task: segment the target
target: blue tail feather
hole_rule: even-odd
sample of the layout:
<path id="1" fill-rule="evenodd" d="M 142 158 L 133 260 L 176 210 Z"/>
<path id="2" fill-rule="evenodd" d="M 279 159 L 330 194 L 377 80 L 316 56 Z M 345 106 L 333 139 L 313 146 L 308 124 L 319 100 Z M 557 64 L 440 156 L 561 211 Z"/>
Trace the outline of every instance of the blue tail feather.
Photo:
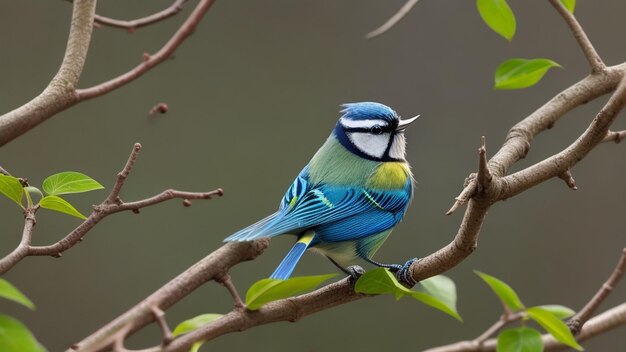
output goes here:
<path id="1" fill-rule="evenodd" d="M 295 267 L 306 250 L 312 241 L 314 237 L 314 233 L 311 231 L 302 236 L 285 257 L 274 272 L 270 277 L 272 279 L 288 279 L 291 275 Z"/>

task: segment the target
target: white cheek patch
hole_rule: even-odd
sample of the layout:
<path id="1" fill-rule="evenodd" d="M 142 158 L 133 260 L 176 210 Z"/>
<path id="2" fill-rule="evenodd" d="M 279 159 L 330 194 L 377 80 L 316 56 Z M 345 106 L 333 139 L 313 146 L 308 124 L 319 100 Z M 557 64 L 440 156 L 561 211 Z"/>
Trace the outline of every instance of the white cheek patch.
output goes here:
<path id="1" fill-rule="evenodd" d="M 385 120 L 377 119 L 355 120 L 351 120 L 346 118 L 341 117 L 340 122 L 345 128 L 370 128 L 376 125 L 383 126 L 387 125 L 387 122 Z"/>
<path id="2" fill-rule="evenodd" d="M 390 133 L 385 133 L 378 135 L 373 135 L 369 133 L 361 132 L 355 132 L 346 134 L 354 146 L 364 153 L 370 156 L 377 158 L 382 158 L 387 148 L 388 142 L 390 137 Z"/>
<path id="3" fill-rule="evenodd" d="M 402 133 L 397 133 L 395 136 L 390 149 L 389 152 L 389 156 L 393 159 L 405 159 L 406 152 L 405 148 L 406 144 L 406 140 L 404 134 Z"/>

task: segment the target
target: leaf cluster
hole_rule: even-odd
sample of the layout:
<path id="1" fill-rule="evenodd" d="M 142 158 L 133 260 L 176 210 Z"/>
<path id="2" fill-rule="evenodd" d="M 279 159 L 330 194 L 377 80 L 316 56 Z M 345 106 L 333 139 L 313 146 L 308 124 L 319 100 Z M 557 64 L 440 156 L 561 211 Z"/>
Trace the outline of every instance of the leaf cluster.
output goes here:
<path id="1" fill-rule="evenodd" d="M 67 201 L 59 195 L 81 193 L 104 188 L 101 184 L 84 174 L 72 171 L 68 171 L 55 174 L 48 177 L 43 181 L 42 186 L 43 192 L 37 188 L 32 186 L 24 186 L 18 178 L 11 176 L 0 174 L 0 192 L 21 207 L 22 209 L 39 207 L 60 212 L 83 219 L 87 218 Z M 40 200 L 36 203 L 33 202 L 32 195 L 37 195 Z"/>
<path id="2" fill-rule="evenodd" d="M 527 308 L 522 302 L 516 292 L 506 283 L 490 275 L 477 271 L 476 274 L 487 284 L 500 300 L 505 308 L 505 317 L 509 316 L 513 313 L 521 313 L 521 327 L 503 330 L 498 336 L 497 343 L 497 352 L 543 352 L 543 341 L 540 332 L 533 328 L 525 325 L 530 320 L 535 322 L 558 341 L 577 350 L 581 351 L 584 349 L 578 343 L 568 327 L 562 320 L 573 315 L 574 311 L 567 307 L 559 305 L 544 305 L 531 307 Z"/>

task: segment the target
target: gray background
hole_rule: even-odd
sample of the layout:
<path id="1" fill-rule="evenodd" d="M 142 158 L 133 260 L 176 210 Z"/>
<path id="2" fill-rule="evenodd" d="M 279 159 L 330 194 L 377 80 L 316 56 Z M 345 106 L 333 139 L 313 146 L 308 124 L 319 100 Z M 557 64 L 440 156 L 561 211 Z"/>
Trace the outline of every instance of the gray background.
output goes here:
<path id="1" fill-rule="evenodd" d="M 219 1 L 172 59 L 130 84 L 103 97 L 75 106 L 0 149 L 0 165 L 38 185 L 49 174 L 67 170 L 81 171 L 111 187 L 134 142 L 141 142 L 145 148 L 121 196 L 127 201 L 147 197 L 169 187 L 198 191 L 224 187 L 225 197 L 184 208 L 176 201 L 143 210 L 140 215 L 125 213 L 109 217 L 88 234 L 85 241 L 60 258 L 27 258 L 5 276 L 37 303 L 36 313 L 1 301 L 0 310 L 22 319 L 50 351 L 60 351 L 108 322 L 217 247 L 226 236 L 274 211 L 286 188 L 334 127 L 340 103 L 371 100 L 387 103 L 404 116 L 423 115 L 408 132 L 408 156 L 419 184 L 407 216 L 377 255 L 378 261 L 395 262 L 429 254 L 452 240 L 464 211 L 445 217 L 467 174 L 476 169 L 480 136 L 485 134 L 491 156 L 511 126 L 588 72 L 587 63 L 561 18 L 545 1 L 510 1 L 518 21 L 518 33 L 511 44 L 494 33 L 481 20 L 472 1 L 423 1 L 389 33 L 366 42 L 362 36 L 384 22 L 402 5 L 403 1 L 308 1 Z M 407 298 L 396 303 L 392 297 L 369 298 L 310 316 L 295 324 L 279 323 L 225 336 L 208 344 L 206 350 L 312 351 L 387 350 L 393 345 L 415 350 L 475 337 L 500 316 L 500 304 L 471 270 L 483 270 L 512 284 L 527 305 L 558 303 L 579 309 L 609 275 L 624 245 L 625 145 L 602 144 L 573 170 L 579 189 L 573 193 L 559 179 L 550 181 L 492 208 L 484 225 L 477 252 L 448 274 L 457 282 L 463 324 Z M 5 1 L 0 16 L 0 108 L 7 112 L 39 93 L 54 74 L 62 58 L 72 7 L 65 1 Z M 138 63 L 143 52 L 156 52 L 192 8 L 188 5 L 182 15 L 132 34 L 109 28 L 96 29 L 80 87 L 86 87 L 120 74 Z M 623 45 L 625 1 L 580 1 L 576 13 L 607 64 L 617 64 L 626 58 Z M 566 69 L 550 71 L 536 87 L 517 91 L 493 91 L 493 72 L 499 63 L 510 57 L 549 57 Z M 535 139 L 529 156 L 513 168 L 517 170 L 561 150 L 582 132 L 604 101 L 605 97 L 572 111 L 556 127 Z M 231 299 L 223 288 L 209 283 L 167 313 L 171 325 L 201 313 L 230 311 Z M 269 274 L 292 244 L 290 237 L 274 239 L 270 249 L 255 262 L 239 265 L 231 272 L 242 295 L 252 282 Z M 41 210 L 34 237 L 37 245 L 54 242 L 80 223 L 78 219 Z M 4 254 L 18 244 L 23 221 L 19 208 L 5 199 L 0 201 L 0 248 Z M 98 4 L 98 13 L 119 18 L 134 18 L 166 6 L 170 1 L 108 1 Z M 624 351 L 623 328 L 585 344 L 590 351 Z M 295 274 L 300 275 L 334 272 L 332 265 L 324 258 L 307 254 Z M 103 199 L 106 190 L 66 197 L 84 213 Z M 141 347 L 157 341 L 158 330 L 154 325 L 131 340 L 128 346 Z M 170 113 L 148 117 L 147 110 L 160 101 L 169 103 Z M 624 301 L 625 283 L 604 304 L 603 309 Z M 623 117 L 614 129 L 626 128 Z"/>

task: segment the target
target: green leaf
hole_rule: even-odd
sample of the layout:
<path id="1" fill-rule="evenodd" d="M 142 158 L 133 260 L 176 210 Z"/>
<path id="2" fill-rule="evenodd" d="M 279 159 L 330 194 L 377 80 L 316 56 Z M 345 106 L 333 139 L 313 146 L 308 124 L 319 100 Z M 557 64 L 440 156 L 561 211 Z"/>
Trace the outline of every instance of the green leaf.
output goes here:
<path id="1" fill-rule="evenodd" d="M 398 299 L 406 295 L 411 295 L 412 291 L 400 284 L 395 277 L 395 275 L 385 268 L 377 268 L 366 272 L 360 276 L 355 285 L 355 291 L 359 293 L 370 294 L 396 294 L 396 298 Z"/>
<path id="2" fill-rule="evenodd" d="M 63 172 L 56 174 L 50 176 L 43 181 L 42 187 L 45 192 L 50 195 L 58 195 L 85 192 L 104 188 L 102 185 L 88 176 L 78 172 L 69 171 L 67 172 Z"/>
<path id="3" fill-rule="evenodd" d="M 446 303 L 440 300 L 436 297 L 430 295 L 424 292 L 413 291 L 411 295 L 414 298 L 425 304 L 441 311 L 451 316 L 456 319 L 460 322 L 464 322 L 454 307 L 448 306 Z"/>
<path id="4" fill-rule="evenodd" d="M 574 315 L 575 311 L 565 306 L 559 305 L 540 305 L 542 306 L 537 306 L 540 308 L 551 313 L 559 319 L 562 320 L 570 317 Z"/>
<path id="5" fill-rule="evenodd" d="M 40 345 L 28 328 L 19 321 L 11 317 L 4 315 L 0 315 L 0 351 L 38 352 L 44 352 L 47 350 L 42 346 Z"/>
<path id="6" fill-rule="evenodd" d="M 532 307 L 527 309 L 527 313 L 530 318 L 534 320 L 540 325 L 558 341 L 575 349 L 581 351 L 584 349 L 580 346 L 565 323 L 560 320 L 552 313 L 539 307 Z"/>
<path id="7" fill-rule="evenodd" d="M 45 197 L 40 200 L 39 205 L 44 208 L 64 213 L 80 218 L 84 220 L 86 217 L 75 209 L 72 205 L 63 199 L 57 196 L 51 195 Z"/>
<path id="8" fill-rule="evenodd" d="M 221 317 L 223 314 L 203 314 L 184 321 L 177 325 L 172 334 L 175 337 L 192 331 Z M 205 341 L 198 341 L 193 344 L 188 352 L 197 352 L 204 342 Z"/>
<path id="9" fill-rule="evenodd" d="M 0 297 L 8 299 L 21 304 L 33 310 L 35 309 L 33 302 L 28 299 L 25 295 L 9 282 L 1 278 L 0 279 Z"/>
<path id="10" fill-rule="evenodd" d="M 537 330 L 525 327 L 521 327 L 521 328 L 505 330 L 498 335 L 497 344 L 497 352 L 543 352 L 543 343 L 541 335 Z"/>
<path id="11" fill-rule="evenodd" d="M 207 324 L 223 316 L 222 314 L 214 314 L 210 313 L 208 314 L 203 314 L 190 319 L 184 321 L 177 325 L 172 333 L 174 337 L 184 334 L 188 333 L 198 328 L 203 325 Z"/>
<path id="12" fill-rule="evenodd" d="M 314 289 L 323 282 L 337 275 L 338 274 L 329 274 L 325 275 L 294 277 L 286 280 L 272 279 L 267 278 L 257 281 L 248 289 L 246 296 L 246 305 L 249 310 L 256 310 L 265 304 L 273 301 L 297 295 Z"/>
<path id="13" fill-rule="evenodd" d="M 502 63 L 496 70 L 494 82 L 495 82 L 495 89 L 519 89 L 532 86 L 540 80 L 551 67 L 562 67 L 557 63 L 548 59 L 526 59 L 516 58 L 514 59 L 510 59 Z"/>
<path id="14" fill-rule="evenodd" d="M 508 40 L 511 41 L 516 31 L 516 22 L 515 17 L 511 9 L 505 0 L 477 0 L 476 4 L 480 15 L 486 24 L 494 31 Z"/>
<path id="15" fill-rule="evenodd" d="M 23 208 L 23 206 L 21 203 L 23 192 L 23 187 L 19 180 L 12 176 L 8 176 L 0 173 L 0 192 Z"/>
<path id="16" fill-rule="evenodd" d="M 453 280 L 446 276 L 442 275 L 437 275 L 419 282 L 425 292 L 431 296 L 436 298 L 452 309 L 456 312 L 457 295 L 456 290 L 456 286 Z"/>
<path id="17" fill-rule="evenodd" d="M 355 291 L 359 293 L 370 294 L 394 294 L 397 300 L 405 296 L 409 296 L 423 303 L 439 310 L 451 316 L 460 321 L 463 321 L 456 311 L 456 294 L 454 286 L 452 289 L 454 291 L 453 295 L 450 294 L 450 282 L 445 282 L 445 279 L 438 278 L 426 283 L 424 287 L 428 287 L 432 292 L 423 292 L 410 290 L 397 281 L 395 275 L 385 268 L 377 268 L 363 274 L 357 281 L 355 285 Z M 455 298 L 451 301 L 452 295 Z"/>
<path id="18" fill-rule="evenodd" d="M 507 307 L 513 312 L 525 309 L 525 307 L 520 300 L 518 296 L 515 292 L 509 285 L 502 281 L 494 277 L 476 270 L 475 273 L 485 281 L 489 285 L 492 290 Z"/>
<path id="19" fill-rule="evenodd" d="M 569 12 L 573 14 L 575 9 L 576 4 L 576 0 L 561 0 L 561 3 L 566 7 Z"/>

